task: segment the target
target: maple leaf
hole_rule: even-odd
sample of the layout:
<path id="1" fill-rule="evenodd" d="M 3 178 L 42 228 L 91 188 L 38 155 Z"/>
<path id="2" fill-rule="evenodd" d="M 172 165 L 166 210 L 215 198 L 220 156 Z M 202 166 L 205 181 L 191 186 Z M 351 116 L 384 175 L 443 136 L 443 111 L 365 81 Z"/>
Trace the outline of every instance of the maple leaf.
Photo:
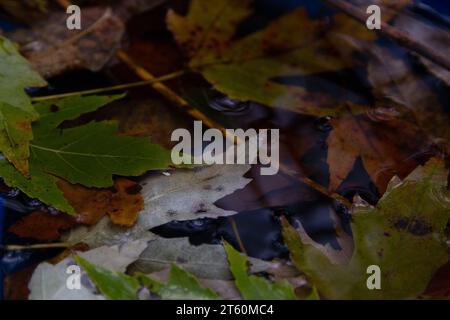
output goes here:
<path id="1" fill-rule="evenodd" d="M 75 128 L 61 129 L 57 127 L 66 120 L 72 120 L 77 118 L 82 114 L 93 111 L 121 97 L 121 95 L 108 97 L 104 96 L 78 97 L 46 102 L 35 106 L 42 118 L 32 127 L 35 137 L 30 146 L 32 153 L 30 160 L 30 180 L 24 177 L 5 161 L 0 162 L 0 174 L 8 185 L 17 187 L 31 197 L 36 198 L 66 213 L 75 214 L 73 207 L 68 203 L 57 184 L 59 177 L 71 183 L 92 187 L 109 187 L 113 185 L 112 175 L 116 174 L 126 176 L 139 175 L 151 169 L 163 169 L 171 165 L 170 152 L 160 146 L 149 143 L 148 138 L 140 137 L 130 137 L 117 135 L 117 124 L 108 121 L 98 122 L 92 122 Z"/>
<path id="2" fill-rule="evenodd" d="M 327 248 L 313 242 L 302 229 L 298 232 L 284 220 L 284 238 L 290 250 L 292 260 L 299 269 L 307 275 L 322 295 L 329 299 L 407 299 L 414 298 L 424 291 L 435 272 L 449 260 L 448 249 L 446 244 L 445 229 L 450 217 L 450 209 L 447 188 L 447 172 L 443 160 L 434 157 L 425 166 L 416 168 L 404 181 L 397 184 L 395 178 L 375 208 L 361 202 L 353 206 L 352 221 L 352 230 L 355 248 L 349 262 L 337 261 L 324 252 Z M 369 290 L 366 285 L 368 276 L 367 268 L 372 265 L 379 266 L 381 271 L 381 290 Z"/>
<path id="3" fill-rule="evenodd" d="M 28 159 L 29 155 L 29 143 L 33 136 L 31 127 L 31 123 L 38 119 L 39 115 L 34 109 L 28 96 L 24 90 L 28 87 L 36 87 L 45 86 L 46 82 L 42 79 L 38 73 L 32 70 L 27 60 L 20 55 L 14 45 L 7 39 L 0 36 L 0 68 L 1 72 L 0 77 L 0 150 L 9 161 L 24 175 L 28 175 L 29 171 Z"/>
<path id="4" fill-rule="evenodd" d="M 336 115 L 347 112 L 330 94 L 309 91 L 302 87 L 283 83 L 283 77 L 306 76 L 319 73 L 336 71 L 352 66 L 354 62 L 347 49 L 339 52 L 344 34 L 350 37 L 351 32 L 358 31 L 355 37 L 373 41 L 373 35 L 343 16 L 336 20 L 338 24 L 329 29 L 323 21 L 310 20 L 304 9 L 298 9 L 270 23 L 265 29 L 251 34 L 241 39 L 234 40 L 238 25 L 251 14 L 250 0 L 219 0 L 209 1 L 193 0 L 187 16 L 181 16 L 170 10 L 167 16 L 167 23 L 176 40 L 190 58 L 189 67 L 193 70 L 200 73 L 220 91 L 227 94 L 230 98 L 245 101 L 249 100 L 272 106 L 284 108 L 296 112 L 319 116 Z M 366 108 L 353 104 L 354 112 L 360 112 Z"/>
<path id="5" fill-rule="evenodd" d="M 379 192 L 383 193 L 390 179 L 396 174 L 403 178 L 419 164 L 414 155 L 426 154 L 431 143 L 415 125 L 402 119 L 394 118 L 380 122 L 372 120 L 366 115 L 355 116 L 350 114 L 331 121 L 333 129 L 327 139 L 328 150 L 327 161 L 330 173 L 330 179 L 329 190 L 336 190 L 352 170 L 357 159 L 361 158 L 364 166 Z"/>

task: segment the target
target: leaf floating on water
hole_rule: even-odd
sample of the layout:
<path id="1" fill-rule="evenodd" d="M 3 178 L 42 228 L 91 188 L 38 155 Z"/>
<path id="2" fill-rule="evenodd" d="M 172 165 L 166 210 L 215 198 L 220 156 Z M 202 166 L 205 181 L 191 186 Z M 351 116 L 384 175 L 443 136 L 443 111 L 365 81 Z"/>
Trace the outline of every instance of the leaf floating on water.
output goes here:
<path id="1" fill-rule="evenodd" d="M 0 77 L 0 151 L 23 175 L 28 175 L 29 169 L 28 158 L 30 154 L 29 147 L 29 143 L 33 137 L 31 123 L 39 118 L 38 114 L 34 109 L 28 96 L 24 90 L 29 87 L 41 87 L 46 85 L 46 83 L 37 72 L 33 71 L 28 61 L 19 54 L 13 43 L 0 35 L 0 68 L 1 72 Z"/>
<path id="2" fill-rule="evenodd" d="M 117 178 L 114 182 L 114 186 L 106 189 L 88 188 L 81 185 L 73 185 L 63 180 L 59 180 L 57 184 L 59 188 L 63 191 L 65 197 L 77 214 L 77 221 L 82 224 L 93 225 L 106 215 L 109 215 L 113 223 L 122 226 L 131 227 L 136 221 L 144 206 L 144 201 L 140 192 L 141 188 L 139 184 L 133 181 L 123 178 Z"/>
<path id="3" fill-rule="evenodd" d="M 90 187 L 109 187 L 113 185 L 112 174 L 118 174 L 128 176 L 139 175 L 151 169 L 164 169 L 171 165 L 170 152 L 160 146 L 151 144 L 147 138 L 122 136 L 117 134 L 117 125 L 113 122 L 104 121 L 97 123 L 93 122 L 74 128 L 62 129 L 58 127 L 66 120 L 72 120 L 87 112 L 91 112 L 123 96 L 117 96 L 103 96 L 77 97 L 45 102 L 35 105 L 42 118 L 33 127 L 35 137 L 31 145 L 32 154 L 30 158 L 30 179 L 23 177 L 6 161 L 0 162 L 0 174 L 8 185 L 20 188 L 25 193 L 32 198 L 36 198 L 66 213 L 75 214 L 75 210 L 68 202 L 57 185 L 58 177 L 73 183 L 77 183 Z"/>
<path id="4" fill-rule="evenodd" d="M 445 228 L 450 217 L 450 208 L 447 189 L 447 171 L 442 160 L 434 158 L 425 165 L 416 169 L 402 182 L 389 188 L 375 208 L 362 204 L 354 206 L 352 217 L 352 230 L 355 246 L 353 255 L 347 263 L 337 262 L 323 252 L 326 248 L 312 241 L 303 230 L 299 232 L 284 220 L 284 238 L 290 250 L 292 259 L 296 266 L 309 277 L 322 295 L 329 299 L 408 299 L 415 298 L 424 291 L 435 272 L 449 260 L 445 234 Z M 381 271 L 381 290 L 368 290 L 367 280 L 370 275 L 366 272 L 369 266 L 378 266 Z"/>
<path id="5" fill-rule="evenodd" d="M 97 293 L 95 288 L 92 284 L 82 281 L 80 290 L 70 290 L 67 286 L 67 282 L 68 276 L 67 271 L 67 267 L 71 265 L 76 265 L 72 257 L 68 257 L 55 265 L 45 262 L 41 263 L 34 272 L 29 285 L 30 291 L 29 300 L 104 300 L 105 298 Z M 132 241 L 121 246 L 101 247 L 85 252 L 79 253 L 80 258 L 89 263 L 98 266 L 111 272 L 118 272 L 122 273 L 126 271 L 127 266 L 138 258 L 140 254 L 145 248 L 147 241 L 145 239 L 138 241 Z M 124 298 L 130 297 L 130 293 L 126 292 L 120 293 L 116 293 Z M 110 294 L 114 295 L 116 292 L 113 291 L 117 286 L 107 291 L 108 296 Z"/>

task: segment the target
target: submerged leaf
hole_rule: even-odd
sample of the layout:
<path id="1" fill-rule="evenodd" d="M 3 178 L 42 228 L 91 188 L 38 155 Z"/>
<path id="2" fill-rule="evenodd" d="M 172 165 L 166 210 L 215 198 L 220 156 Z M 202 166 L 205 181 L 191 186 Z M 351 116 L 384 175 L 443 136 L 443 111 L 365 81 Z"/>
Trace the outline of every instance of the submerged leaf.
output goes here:
<path id="1" fill-rule="evenodd" d="M 265 279 L 257 276 L 248 274 L 248 259 L 226 242 L 224 246 L 227 253 L 230 269 L 233 275 L 237 287 L 241 293 L 244 299 L 251 300 L 295 300 L 296 296 L 293 287 L 286 281 L 281 281 L 272 283 Z"/>
<path id="2" fill-rule="evenodd" d="M 330 172 L 330 189 L 335 191 L 347 177 L 353 168 L 358 158 L 362 160 L 363 165 L 380 193 L 384 192 L 390 179 L 396 175 L 403 178 L 419 164 L 414 156 L 419 156 L 427 153 L 431 144 L 416 125 L 404 120 L 395 118 L 380 122 L 372 120 L 366 115 L 355 116 L 347 115 L 341 118 L 332 121 L 333 129 L 327 139 L 328 150 L 327 161 Z"/>
<path id="3" fill-rule="evenodd" d="M 302 230 L 300 234 L 284 220 L 284 238 L 290 250 L 292 259 L 297 267 L 308 276 L 321 294 L 329 299 L 407 299 L 414 298 L 424 291 L 436 271 L 447 262 L 449 258 L 444 231 L 450 217 L 450 207 L 446 189 L 448 172 L 442 160 L 434 158 L 423 167 L 419 167 L 402 182 L 389 188 L 375 208 L 365 205 L 354 205 L 352 219 L 352 230 L 355 248 L 349 263 L 335 261 L 323 252 L 327 249 L 314 242 Z M 370 275 L 367 271 L 370 266 L 380 267 L 381 290 L 369 290 L 367 284 Z"/>
<path id="4" fill-rule="evenodd" d="M 271 106 L 284 108 L 296 112 L 319 116 L 336 115 L 347 111 L 329 94 L 310 91 L 300 86 L 284 83 L 285 77 L 298 77 L 340 70 L 350 66 L 354 63 L 347 49 L 339 52 L 344 35 L 350 36 L 354 29 L 350 30 L 347 24 L 348 18 L 343 17 L 335 22 L 339 23 L 328 30 L 325 22 L 311 20 L 303 9 L 298 9 L 270 23 L 264 30 L 253 33 L 241 39 L 233 40 L 238 26 L 251 13 L 249 0 L 215 0 L 211 1 L 193 0 L 187 16 L 181 16 L 170 10 L 167 17 L 168 25 L 178 43 L 185 51 L 190 59 L 189 65 L 191 69 L 200 73 L 220 91 L 226 94 L 231 98 L 245 101 L 250 100 Z M 374 39 L 362 27 L 362 33 L 355 37 Z M 355 112 L 363 111 L 364 107 L 355 105 Z"/>

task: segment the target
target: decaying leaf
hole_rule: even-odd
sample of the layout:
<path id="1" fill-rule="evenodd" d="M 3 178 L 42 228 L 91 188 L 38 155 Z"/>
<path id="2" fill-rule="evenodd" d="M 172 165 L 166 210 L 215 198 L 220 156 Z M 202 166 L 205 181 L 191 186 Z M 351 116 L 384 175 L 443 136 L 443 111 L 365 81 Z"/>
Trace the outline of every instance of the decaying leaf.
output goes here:
<path id="1" fill-rule="evenodd" d="M 83 9 L 82 30 L 69 30 L 66 25 L 67 13 L 54 13 L 47 19 L 34 25 L 31 30 L 18 30 L 8 36 L 23 46 L 22 51 L 37 71 L 46 78 L 52 77 L 67 71 L 78 69 L 87 69 L 93 71 L 99 71 L 113 56 L 119 46 L 125 31 L 124 23 L 107 7 L 89 7 Z"/>
<path id="2" fill-rule="evenodd" d="M 341 21 L 349 21 L 345 16 L 338 20 L 339 25 L 334 25 L 328 29 L 325 22 L 311 20 L 303 9 L 295 10 L 269 24 L 264 30 L 253 33 L 241 39 L 234 40 L 238 25 L 251 14 L 251 0 L 219 0 L 209 1 L 193 0 L 187 16 L 181 16 L 170 10 L 167 17 L 168 25 L 178 43 L 184 50 L 190 59 L 189 65 L 191 69 L 200 73 L 219 90 L 231 98 L 244 101 L 249 100 L 302 113 L 320 116 L 336 115 L 348 111 L 337 104 L 333 96 L 323 92 L 313 92 L 302 87 L 283 83 L 283 77 L 305 76 L 325 72 L 341 70 L 354 64 L 347 49 L 340 53 L 338 49 L 342 43 L 341 38 L 351 29 Z M 355 37 L 367 38 L 367 30 L 362 29 L 363 34 Z M 365 107 L 355 105 L 355 112 L 360 112 Z"/>
<path id="3" fill-rule="evenodd" d="M 60 232 L 67 230 L 76 225 L 76 220 L 72 217 L 64 214 L 60 214 L 55 216 L 43 211 L 36 211 L 26 216 L 10 227 L 8 231 L 22 237 L 35 239 L 41 241 L 52 241 L 57 240 L 60 236 Z"/>
<path id="4" fill-rule="evenodd" d="M 312 241 L 303 230 L 297 231 L 284 220 L 284 237 L 291 253 L 292 260 L 301 271 L 305 273 L 323 296 L 329 299 L 402 299 L 415 298 L 424 291 L 435 272 L 449 260 L 447 244 L 444 231 L 450 216 L 450 205 L 446 188 L 448 172 L 441 159 L 433 158 L 425 166 L 416 168 L 403 182 L 396 184 L 394 180 L 375 208 L 362 203 L 354 205 L 352 217 L 352 230 L 355 247 L 351 260 L 343 263 L 335 261 L 323 252 L 324 247 Z M 380 270 L 381 290 L 368 290 L 367 280 L 370 275 L 366 272 L 370 266 L 378 266 Z"/>
<path id="5" fill-rule="evenodd" d="M 34 109 L 28 96 L 24 90 L 29 87 L 38 87 L 45 86 L 46 83 L 37 72 L 33 71 L 27 60 L 20 56 L 15 46 L 7 39 L 0 36 L 0 68 L 1 72 L 0 77 L 0 151 L 23 175 L 28 175 L 29 171 L 28 158 L 30 154 L 29 147 L 29 143 L 33 136 L 31 127 L 31 123 L 39 118 L 39 114 Z"/>
<path id="6" fill-rule="evenodd" d="M 119 178 L 114 181 L 114 186 L 106 189 L 101 189 L 87 188 L 80 185 L 73 185 L 63 180 L 58 181 L 58 187 L 63 191 L 64 195 L 77 214 L 77 221 L 82 224 L 93 225 L 106 215 L 109 215 L 113 223 L 118 225 L 130 227 L 135 223 L 139 213 L 144 207 L 144 202 L 140 192 L 141 188 L 139 184 L 133 181 L 123 178 Z"/>
<path id="7" fill-rule="evenodd" d="M 330 190 L 336 190 L 352 170 L 357 159 L 361 159 L 366 170 L 380 193 L 384 192 L 389 181 L 395 174 L 403 178 L 419 164 L 417 159 L 429 151 L 431 143 L 416 126 L 407 121 L 395 117 L 381 122 L 374 121 L 367 115 L 354 116 L 350 114 L 332 121 L 333 129 L 327 139 L 328 151 L 328 156 L 327 160 L 330 172 Z"/>
<path id="8" fill-rule="evenodd" d="M 211 165 L 213 166 L 199 167 L 191 170 L 177 169 L 168 176 L 159 173 L 151 174 L 141 181 L 142 188 L 141 193 L 144 199 L 144 209 L 139 215 L 137 222 L 131 229 L 121 230 L 106 222 L 88 229 L 81 227 L 73 231 L 71 237 L 74 242 L 85 242 L 94 247 L 105 244 L 119 243 L 133 239 L 138 239 L 144 235 L 151 229 L 174 220 L 190 220 L 208 217 L 214 218 L 231 215 L 237 212 L 229 210 L 224 210 L 214 205 L 216 201 L 248 184 L 250 180 L 242 176 L 249 170 L 250 165 Z M 79 238 L 84 240 L 75 241 Z"/>
<path id="9" fill-rule="evenodd" d="M 373 87 L 374 94 L 378 99 L 391 101 L 404 107 L 413 115 L 413 122 L 427 133 L 439 145 L 449 153 L 450 149 L 449 140 L 450 142 L 450 117 L 439 100 L 436 95 L 424 81 L 408 64 L 405 60 L 395 56 L 395 54 L 384 48 L 369 46 L 368 49 L 372 57 L 368 67 L 368 78 Z"/>
<path id="10" fill-rule="evenodd" d="M 70 290 L 67 285 L 67 267 L 75 264 L 73 258 L 69 257 L 60 262 L 55 265 L 52 265 L 46 262 L 40 264 L 34 272 L 29 285 L 30 291 L 29 300 L 103 300 L 104 297 L 96 293 L 95 287 L 87 281 L 81 281 L 81 288 L 78 290 Z M 146 242 L 144 239 L 139 241 L 132 241 L 121 246 L 106 247 L 102 247 L 78 254 L 83 258 L 96 265 L 115 272 L 124 272 L 129 264 L 137 259 L 146 246 Z"/>

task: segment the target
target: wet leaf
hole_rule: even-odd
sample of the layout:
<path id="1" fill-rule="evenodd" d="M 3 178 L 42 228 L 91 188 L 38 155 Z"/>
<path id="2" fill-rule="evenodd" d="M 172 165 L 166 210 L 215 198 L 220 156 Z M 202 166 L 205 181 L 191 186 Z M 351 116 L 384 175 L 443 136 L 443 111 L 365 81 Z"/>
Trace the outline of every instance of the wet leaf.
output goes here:
<path id="1" fill-rule="evenodd" d="M 64 214 L 52 215 L 46 212 L 40 211 L 36 211 L 26 216 L 10 227 L 8 231 L 22 237 L 35 239 L 41 241 L 53 241 L 59 239 L 61 231 L 64 231 L 69 229 L 76 225 L 76 220 L 72 217 Z"/>
<path id="2" fill-rule="evenodd" d="M 163 270 L 172 266 L 172 264 L 176 264 L 194 275 L 203 279 L 216 279 L 226 280 L 231 279 L 225 251 L 222 245 L 215 245 L 205 244 L 197 246 L 192 245 L 187 238 L 178 238 L 172 239 L 156 238 L 149 241 L 148 246 L 137 261 L 130 266 L 129 271 L 133 273 L 137 272 L 149 274 Z M 269 270 L 272 263 L 263 261 L 258 259 L 250 258 L 251 267 L 249 272 L 254 273 Z"/>
<path id="3" fill-rule="evenodd" d="M 63 180 L 58 181 L 58 187 L 63 191 L 64 195 L 77 214 L 77 221 L 82 224 L 93 225 L 106 215 L 109 215 L 113 223 L 118 225 L 130 227 L 136 222 L 139 213 L 144 207 L 144 202 L 140 192 L 141 188 L 139 184 L 133 181 L 123 178 L 119 178 L 114 181 L 114 186 L 106 189 L 87 188 L 80 185 L 73 185 Z"/>
<path id="4" fill-rule="evenodd" d="M 98 289 L 107 299 L 114 300 L 133 300 L 137 299 L 137 291 L 139 287 L 139 282 L 134 278 L 123 273 L 115 272 L 109 270 L 92 264 L 80 256 L 75 256 L 75 260 L 84 270 L 95 284 Z"/>
<path id="5" fill-rule="evenodd" d="M 104 300 L 104 297 L 96 293 L 95 286 L 88 281 L 83 281 L 83 275 L 80 290 L 70 290 L 67 286 L 68 273 L 67 272 L 67 267 L 76 264 L 72 257 L 68 257 L 55 265 L 45 262 L 40 264 L 34 272 L 29 285 L 30 292 L 29 300 Z M 137 259 L 146 246 L 146 239 L 139 241 L 132 241 L 121 246 L 101 247 L 85 252 L 79 253 L 80 257 L 89 263 L 108 270 L 111 272 L 125 272 L 128 265 Z"/>
<path id="6" fill-rule="evenodd" d="M 67 13 L 54 13 L 46 19 L 34 25 L 32 29 L 22 30 L 9 34 L 9 37 L 22 45 L 22 51 L 37 71 L 46 78 L 50 78 L 71 70 L 86 69 L 95 72 L 101 70 L 114 55 L 120 45 L 125 29 L 123 21 L 114 14 L 109 7 L 91 7 L 82 9 L 82 30 L 69 30 L 66 25 Z"/>
<path id="7" fill-rule="evenodd" d="M 73 183 L 77 183 L 91 187 L 109 187 L 113 185 L 112 175 L 117 174 L 126 176 L 139 175 L 153 168 L 167 168 L 171 163 L 169 151 L 157 145 L 150 144 L 147 138 L 122 136 L 117 134 L 117 124 L 108 121 L 98 122 L 93 122 L 74 128 L 60 129 L 59 126 L 66 120 L 72 120 L 77 118 L 82 114 L 93 111 L 121 97 L 121 95 L 108 97 L 104 96 L 78 97 L 40 103 L 35 106 L 42 118 L 32 127 L 35 137 L 31 145 L 32 155 L 30 159 L 30 180 L 24 177 L 5 161 L 0 163 L 0 174 L 8 185 L 20 188 L 25 193 L 32 198 L 36 198 L 66 213 L 75 214 L 75 210 L 67 201 L 57 185 L 58 177 Z"/>
<path id="8" fill-rule="evenodd" d="M 39 118 L 39 114 L 34 109 L 28 96 L 24 90 L 29 87 L 38 87 L 45 86 L 46 83 L 37 72 L 33 71 L 28 61 L 21 56 L 14 45 L 7 39 L 0 36 L 0 68 L 1 72 L 0 77 L 0 151 L 23 175 L 28 175 L 29 171 L 28 158 L 30 154 L 29 147 L 29 143 L 33 136 L 31 127 L 31 123 Z"/>
<path id="9" fill-rule="evenodd" d="M 257 276 L 248 274 L 248 261 L 247 257 L 237 251 L 229 244 L 225 242 L 224 245 L 230 266 L 231 271 L 235 280 L 235 284 L 241 293 L 244 299 L 251 300 L 295 300 L 296 296 L 293 287 L 286 281 L 280 281 L 272 283 L 265 279 Z"/>
<path id="10" fill-rule="evenodd" d="M 337 261 L 323 252 L 329 249 L 312 241 L 300 227 L 300 233 L 284 220 L 284 238 L 290 250 L 292 259 L 297 267 L 306 274 L 322 295 L 329 299 L 408 299 L 415 298 L 424 291 L 436 271 L 447 262 L 449 258 L 444 231 L 450 216 L 450 208 L 446 190 L 448 173 L 442 160 L 435 158 L 422 167 L 418 167 L 404 181 L 396 184 L 395 179 L 375 208 L 363 203 L 354 206 L 352 217 L 352 230 L 355 247 L 352 257 L 347 262 Z M 374 265 L 379 266 L 381 273 L 381 290 L 369 290 L 367 286 L 368 275 L 367 268 Z"/>
<path id="11" fill-rule="evenodd" d="M 76 229 L 71 237 L 75 239 L 80 237 L 92 247 L 106 243 L 126 241 L 130 239 L 139 239 L 151 229 L 174 220 L 192 220 L 207 217 L 216 217 L 232 215 L 235 211 L 221 209 L 215 205 L 216 201 L 248 184 L 251 180 L 242 176 L 249 170 L 250 165 L 211 165 L 213 166 L 199 167 L 191 170 L 179 169 L 170 172 L 169 176 L 158 173 L 149 175 L 139 183 L 143 186 L 141 192 L 144 199 L 144 209 L 139 215 L 137 222 L 132 228 L 125 230 L 118 229 L 111 225 L 106 223 L 88 230 L 82 228 Z"/>
<path id="12" fill-rule="evenodd" d="M 373 87 L 374 95 L 379 99 L 393 102 L 405 108 L 410 113 L 414 123 L 428 134 L 434 140 L 436 144 L 441 145 L 446 152 L 450 152 L 450 125 L 450 116 L 445 110 L 446 106 L 441 103 L 437 96 L 431 89 L 421 76 L 417 74 L 407 62 L 386 49 L 377 47 L 367 47 L 372 56 L 368 66 L 368 78 Z"/>
<path id="13" fill-rule="evenodd" d="M 330 172 L 330 190 L 336 190 L 352 170 L 357 159 L 361 159 L 366 170 L 380 193 L 384 192 L 389 181 L 393 176 L 397 175 L 403 178 L 419 164 L 415 157 L 419 157 L 429 152 L 431 143 L 415 125 L 407 121 L 395 117 L 381 122 L 372 120 L 366 115 L 355 116 L 349 115 L 332 121 L 333 129 L 327 139 L 328 151 L 327 161 Z"/>
<path id="14" fill-rule="evenodd" d="M 328 29 L 325 22 L 311 20 L 303 9 L 298 9 L 272 22 L 263 30 L 251 34 L 241 39 L 234 40 L 238 25 L 251 14 L 250 0 L 219 0 L 209 1 L 193 0 L 187 16 L 181 16 L 170 10 L 167 17 L 168 25 L 178 43 L 184 50 L 190 59 L 189 65 L 191 69 L 200 73 L 219 90 L 231 98 L 244 101 L 250 100 L 271 106 L 284 108 L 292 111 L 319 116 L 336 115 L 348 111 L 337 103 L 331 94 L 309 91 L 302 87 L 283 83 L 286 77 L 305 76 L 340 70 L 355 64 L 347 50 L 339 52 L 342 37 L 351 29 L 341 22 L 347 22 L 348 18 L 343 16 L 337 21 L 339 24 Z M 367 31 L 362 28 L 357 37 L 367 38 Z M 355 105 L 355 112 L 361 112 L 365 107 Z"/>
<path id="15" fill-rule="evenodd" d="M 194 276 L 176 265 L 172 265 L 167 283 L 162 283 L 142 274 L 138 274 L 137 277 L 142 284 L 152 292 L 158 294 L 163 299 L 171 299 L 178 300 L 182 299 L 191 300 L 207 300 L 218 299 L 219 297 L 215 292 L 208 288 L 203 287 Z"/>

